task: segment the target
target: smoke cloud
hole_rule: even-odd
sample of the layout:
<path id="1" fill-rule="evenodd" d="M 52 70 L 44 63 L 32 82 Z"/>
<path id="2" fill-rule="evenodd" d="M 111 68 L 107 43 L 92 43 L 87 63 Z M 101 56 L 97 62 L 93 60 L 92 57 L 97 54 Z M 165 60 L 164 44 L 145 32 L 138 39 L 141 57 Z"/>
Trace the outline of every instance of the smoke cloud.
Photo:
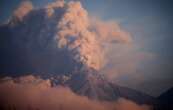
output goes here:
<path id="1" fill-rule="evenodd" d="M 70 51 L 71 54 L 72 52 L 72 58 L 88 67 L 95 68 L 93 69 L 99 70 L 104 64 L 105 63 L 104 58 L 104 53 L 103 48 L 104 50 L 103 44 L 108 43 L 110 43 L 114 41 L 121 42 L 128 42 L 130 41 L 130 37 L 128 35 L 124 34 L 125 32 L 121 30 L 117 23 L 107 23 L 100 20 L 96 20 L 96 18 L 93 23 L 91 19 L 88 15 L 87 12 L 82 6 L 79 2 L 68 2 L 64 13 L 57 26 L 58 27 L 56 37 L 55 37 L 57 41 L 58 47 L 62 49 L 62 48 L 67 47 L 68 51 Z"/>
<path id="2" fill-rule="evenodd" d="M 13 66 L 16 65 L 21 68 L 21 66 L 25 65 L 23 68 L 29 67 L 29 69 L 34 69 L 30 72 L 55 72 L 62 73 L 66 70 L 70 70 L 66 72 L 70 72 L 75 68 L 82 69 L 91 68 L 97 70 L 99 70 L 106 65 L 107 60 L 105 56 L 106 55 L 107 45 L 116 43 L 127 44 L 131 43 L 131 38 L 129 34 L 123 30 L 121 28 L 116 22 L 108 21 L 104 21 L 98 18 L 93 17 L 88 15 L 87 11 L 83 8 L 80 2 L 72 2 L 57 1 L 52 3 L 42 8 L 33 8 L 31 2 L 25 2 L 20 5 L 18 9 L 15 10 L 13 16 L 7 25 L 10 29 L 11 35 L 10 39 L 14 45 L 10 47 L 9 51 L 14 50 L 12 54 L 15 56 L 14 61 L 19 57 L 19 61 L 24 65 L 18 65 L 21 63 L 8 66 L 12 70 Z M 5 61 L 4 66 L 9 61 Z M 58 67 L 62 71 L 57 71 Z M 8 37 L 3 38 L 7 39 Z"/>
<path id="3" fill-rule="evenodd" d="M 16 19 L 20 20 L 24 19 L 22 18 L 27 15 L 33 8 L 33 6 L 31 2 L 29 1 L 23 1 L 19 6 L 14 12 L 14 17 L 16 17 Z"/>
<path id="4" fill-rule="evenodd" d="M 9 108 L 20 110 L 24 110 L 28 109 L 33 110 L 37 109 L 40 110 L 88 110 L 149 110 L 149 107 L 146 105 L 138 105 L 132 101 L 121 98 L 115 102 L 104 102 L 88 99 L 87 97 L 81 96 L 78 95 L 74 93 L 67 87 L 59 86 L 55 87 L 51 87 L 50 81 L 48 80 L 44 80 L 38 77 L 36 77 L 29 75 L 31 76 L 26 76 L 15 78 L 8 77 L 1 79 L 0 86 L 0 97 L 1 109 L 11 109 Z"/>

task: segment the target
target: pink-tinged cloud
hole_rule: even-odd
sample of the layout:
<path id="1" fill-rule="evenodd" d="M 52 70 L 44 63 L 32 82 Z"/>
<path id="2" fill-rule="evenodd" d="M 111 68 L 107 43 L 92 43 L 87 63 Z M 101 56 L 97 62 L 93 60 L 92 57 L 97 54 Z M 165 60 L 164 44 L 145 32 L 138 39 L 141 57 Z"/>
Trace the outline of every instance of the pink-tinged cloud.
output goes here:
<path id="1" fill-rule="evenodd" d="M 29 47 L 35 43 L 35 39 L 33 42 L 33 36 L 38 39 L 40 45 L 44 47 L 44 41 L 48 43 L 46 48 L 50 48 L 50 50 L 57 51 L 68 51 L 71 58 L 77 62 L 83 65 L 84 68 L 88 67 L 93 69 L 100 70 L 105 65 L 106 61 L 105 53 L 106 53 L 106 44 L 116 43 L 120 43 L 125 44 L 131 42 L 131 36 L 126 32 L 122 29 L 120 27 L 116 22 L 108 21 L 104 21 L 98 18 L 96 19 L 92 19 L 93 17 L 88 15 L 88 12 L 82 6 L 80 2 L 75 2 L 73 1 L 69 2 L 59 1 L 51 3 L 44 7 L 45 8 L 37 9 L 33 8 L 30 2 L 26 2 L 22 3 L 19 7 L 13 14 L 19 19 L 23 19 L 16 25 L 25 24 L 21 31 L 19 32 L 22 37 L 26 37 L 30 40 L 26 42 L 28 43 L 23 42 L 23 44 Z M 41 15 L 44 20 L 39 24 L 30 24 L 30 22 L 36 20 L 36 17 L 37 14 L 39 19 Z M 34 29 L 31 33 L 30 30 L 42 24 L 45 26 L 39 26 L 41 27 Z M 11 20 L 12 24 L 16 24 L 12 22 L 14 21 L 13 17 Z M 47 41 L 46 39 L 48 38 L 53 40 Z M 37 34 L 31 34 L 35 32 L 36 30 Z M 26 36 L 26 31 L 28 33 Z M 33 15 L 34 17 L 35 19 L 33 19 Z M 15 39 L 18 40 L 18 38 Z"/>
<path id="2" fill-rule="evenodd" d="M 18 110 L 24 110 L 28 109 L 35 110 L 35 109 L 42 110 L 133 110 L 149 110 L 149 107 L 146 105 L 138 105 L 135 103 L 129 100 L 123 99 L 120 98 L 118 101 L 114 102 L 104 102 L 88 99 L 87 97 L 81 96 L 78 95 L 74 93 L 67 87 L 59 86 L 55 87 L 51 87 L 50 81 L 48 80 L 44 80 L 40 78 L 32 76 L 22 76 L 24 77 L 19 77 L 14 79 L 9 77 L 1 79 L 0 86 L 0 99 L 1 107 L 8 110 L 10 108 L 14 108 Z"/>
<path id="3" fill-rule="evenodd" d="M 25 15 L 26 16 L 33 8 L 33 6 L 31 2 L 29 1 L 23 1 L 19 6 L 14 12 L 13 16 L 17 18 L 17 19 L 21 21 Z"/>

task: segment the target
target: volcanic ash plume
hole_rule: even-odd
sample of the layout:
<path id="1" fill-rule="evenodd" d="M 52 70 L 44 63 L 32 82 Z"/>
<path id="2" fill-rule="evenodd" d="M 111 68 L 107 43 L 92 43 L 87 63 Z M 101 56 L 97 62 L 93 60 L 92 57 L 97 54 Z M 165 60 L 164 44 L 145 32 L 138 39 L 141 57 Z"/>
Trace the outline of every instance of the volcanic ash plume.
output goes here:
<path id="1" fill-rule="evenodd" d="M 83 68 L 92 68 L 98 70 L 103 67 L 106 61 L 105 56 L 106 45 L 112 43 L 130 43 L 131 39 L 129 35 L 121 29 L 117 23 L 113 22 L 105 22 L 99 19 L 92 19 L 95 17 L 89 17 L 87 12 L 82 6 L 79 2 L 70 2 L 66 3 L 63 1 L 58 1 L 49 4 L 43 8 L 39 9 L 35 9 L 29 10 L 32 9 L 28 5 L 24 6 L 20 5 L 20 7 L 16 10 L 14 14 L 15 18 L 19 18 L 21 19 L 20 23 L 15 24 L 20 27 L 18 31 L 20 37 L 16 37 L 16 39 L 27 39 L 26 42 L 24 40 L 20 40 L 22 47 L 26 46 L 31 48 L 35 44 L 44 49 L 48 49 L 50 54 L 50 51 L 66 51 L 69 57 L 79 64 L 81 64 Z M 19 11 L 25 7 L 25 13 Z M 54 58 L 58 60 L 58 55 Z M 12 18 L 11 22 L 14 20 Z"/>
<path id="2" fill-rule="evenodd" d="M 101 50 L 100 44 L 99 43 L 94 33 L 89 30 L 89 20 L 87 14 L 88 13 L 84 10 L 79 2 L 70 2 L 64 6 L 65 10 L 65 11 L 57 26 L 57 30 L 56 37 L 58 48 L 63 49 L 67 48 L 69 52 L 70 51 L 72 57 L 78 62 L 88 67 L 91 67 L 95 69 L 99 69 L 103 64 L 103 53 Z"/>
<path id="3" fill-rule="evenodd" d="M 18 8 L 14 11 L 14 16 L 16 17 L 20 20 L 22 20 L 22 18 L 30 12 L 33 8 L 32 3 L 28 1 L 24 1 L 26 2 L 22 2 Z"/>
<path id="4" fill-rule="evenodd" d="M 57 43 L 59 48 L 63 48 L 67 47 L 70 52 L 72 53 L 72 57 L 78 62 L 80 62 L 86 66 L 91 67 L 97 70 L 101 68 L 104 64 L 105 63 L 104 58 L 104 53 L 103 48 L 104 50 L 103 44 L 106 43 L 110 42 L 114 40 L 117 40 L 117 42 L 125 41 L 127 39 L 129 42 L 129 36 L 124 36 L 120 31 L 119 27 L 115 28 L 111 25 L 108 24 L 108 25 L 100 21 L 95 24 L 92 24 L 90 19 L 89 18 L 86 10 L 82 8 L 80 2 L 70 2 L 65 6 L 65 11 L 61 19 L 58 24 L 57 29 L 57 33 L 56 37 Z"/>

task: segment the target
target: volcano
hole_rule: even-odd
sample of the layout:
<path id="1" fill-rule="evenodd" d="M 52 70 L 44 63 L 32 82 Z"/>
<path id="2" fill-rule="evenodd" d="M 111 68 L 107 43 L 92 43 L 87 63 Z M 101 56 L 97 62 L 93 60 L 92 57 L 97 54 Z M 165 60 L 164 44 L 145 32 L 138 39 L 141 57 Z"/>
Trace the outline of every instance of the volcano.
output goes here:
<path id="1" fill-rule="evenodd" d="M 63 86 L 68 87 L 75 93 L 81 96 L 85 96 L 92 100 L 107 101 L 111 102 L 123 98 L 133 101 L 138 104 L 146 104 L 151 105 L 155 104 L 156 100 L 155 98 L 151 96 L 133 89 L 127 87 L 123 87 L 116 84 L 105 77 L 99 70 L 104 64 L 104 50 L 105 44 L 112 43 L 126 43 L 130 38 L 124 34 L 124 32 L 117 25 L 114 31 L 112 28 L 112 25 L 110 26 L 103 22 L 92 23 L 88 20 L 89 18 L 86 11 L 79 2 L 72 2 L 65 4 L 61 2 L 56 2 L 58 3 L 51 4 L 46 7 L 39 9 L 32 9 L 29 3 L 29 10 L 25 5 L 24 10 L 20 7 L 16 14 L 5 24 L 0 26 L 0 36 L 1 34 L 0 40 L 4 43 L 0 44 L 2 54 L 0 54 L 0 65 L 2 65 L 0 69 L 1 76 L 10 76 L 17 77 L 29 74 L 40 77 L 44 79 L 49 79 L 51 82 L 51 86 L 55 87 L 60 85 Z M 98 28 L 98 24 L 105 27 L 104 34 L 100 33 L 101 28 Z M 22 16 L 20 12 L 21 8 L 24 12 Z"/>
<path id="2" fill-rule="evenodd" d="M 75 93 L 82 96 L 86 96 L 91 99 L 95 100 L 104 101 L 115 101 L 119 99 L 119 98 L 123 98 L 134 101 L 135 102 L 139 104 L 147 104 L 151 105 L 155 103 L 156 101 L 157 100 L 153 97 L 149 95 L 138 91 L 127 87 L 120 86 L 109 80 L 102 74 L 101 74 L 97 71 L 93 69 L 88 69 L 83 71 L 73 72 L 72 74 L 66 75 L 50 75 L 46 74 L 41 77 L 45 79 L 50 79 L 52 86 L 56 86 L 60 85 L 68 87 Z"/>

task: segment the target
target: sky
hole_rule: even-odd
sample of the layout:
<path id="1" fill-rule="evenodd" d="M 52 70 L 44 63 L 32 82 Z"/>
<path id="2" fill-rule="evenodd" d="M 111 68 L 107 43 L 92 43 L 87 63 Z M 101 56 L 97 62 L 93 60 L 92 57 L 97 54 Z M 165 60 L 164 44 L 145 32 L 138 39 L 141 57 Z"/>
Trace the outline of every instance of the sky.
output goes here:
<path id="1" fill-rule="evenodd" d="M 115 21 L 120 24 L 123 29 L 130 33 L 133 39 L 133 45 L 132 49 L 126 45 L 125 47 L 121 46 L 112 47 L 110 58 L 109 56 L 110 61 L 107 66 L 103 70 L 104 74 L 104 70 L 110 70 L 110 78 L 119 84 L 127 86 L 146 92 L 155 96 L 159 95 L 160 93 L 165 91 L 171 87 L 173 83 L 173 56 L 172 43 L 173 39 L 172 35 L 173 33 L 172 18 L 173 20 L 172 8 L 173 2 L 170 0 L 110 0 L 80 0 L 84 8 L 88 11 L 89 15 L 101 18 L 104 20 L 111 20 Z M 22 0 L 0 0 L 0 24 L 2 24 L 9 18 L 12 13 L 18 6 Z M 40 7 L 54 0 L 31 0 L 35 7 Z M 112 75 L 111 70 L 114 74 L 117 70 L 117 74 Z M 116 68 L 116 70 L 112 70 L 112 68 Z"/>

